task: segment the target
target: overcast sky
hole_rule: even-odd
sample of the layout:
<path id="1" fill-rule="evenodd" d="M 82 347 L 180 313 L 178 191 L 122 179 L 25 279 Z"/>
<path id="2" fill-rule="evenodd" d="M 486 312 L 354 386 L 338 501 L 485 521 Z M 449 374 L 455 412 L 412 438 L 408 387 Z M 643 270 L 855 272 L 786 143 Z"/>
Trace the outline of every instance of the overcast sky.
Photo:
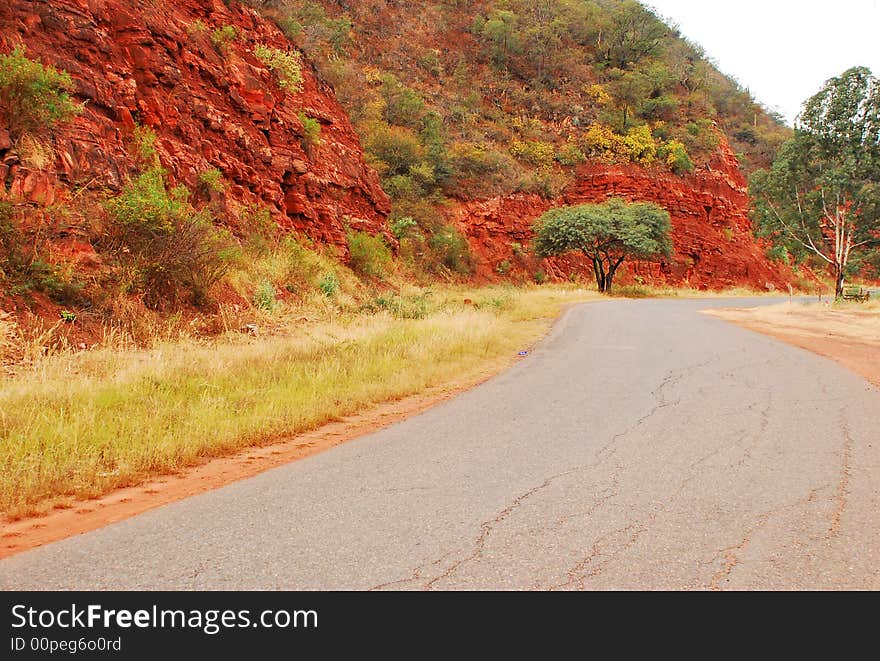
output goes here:
<path id="1" fill-rule="evenodd" d="M 662 16 L 677 24 L 686 37 L 702 46 L 723 72 L 736 78 L 759 102 L 782 113 L 791 123 L 799 112 L 802 103 L 819 90 L 825 81 L 854 66 L 865 66 L 880 76 L 880 0 L 729 0 L 723 3 L 704 0 L 645 0 Z"/>

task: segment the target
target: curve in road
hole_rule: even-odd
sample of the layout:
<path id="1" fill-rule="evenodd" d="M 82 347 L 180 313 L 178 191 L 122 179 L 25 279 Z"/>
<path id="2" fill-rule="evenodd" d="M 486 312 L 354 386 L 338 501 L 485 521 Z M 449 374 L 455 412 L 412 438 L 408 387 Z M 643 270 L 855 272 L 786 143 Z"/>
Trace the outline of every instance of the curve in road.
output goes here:
<path id="1" fill-rule="evenodd" d="M 708 307 L 762 305 L 760 301 L 616 301 L 573 308 L 536 352 L 513 369 L 478 388 L 417 417 L 328 452 L 90 533 L 0 561 L 0 587 L 7 589 L 561 589 L 880 589 L 880 435 L 877 431 L 880 391 L 826 359 L 698 313 Z"/>

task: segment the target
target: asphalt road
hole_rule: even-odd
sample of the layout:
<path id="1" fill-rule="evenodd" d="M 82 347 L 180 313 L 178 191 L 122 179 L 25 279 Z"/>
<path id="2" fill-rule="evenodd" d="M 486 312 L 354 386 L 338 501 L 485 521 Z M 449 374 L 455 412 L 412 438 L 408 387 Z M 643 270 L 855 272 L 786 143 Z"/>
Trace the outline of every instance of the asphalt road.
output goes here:
<path id="1" fill-rule="evenodd" d="M 478 388 L 413 419 L 316 456 L 93 532 L 0 562 L 0 587 L 7 589 L 665 589 L 799 589 L 880 588 L 880 390 L 828 360 L 698 313 L 705 307 L 768 303 L 764 301 L 617 301 L 576 307 L 560 322 L 551 337 L 517 367 Z"/>

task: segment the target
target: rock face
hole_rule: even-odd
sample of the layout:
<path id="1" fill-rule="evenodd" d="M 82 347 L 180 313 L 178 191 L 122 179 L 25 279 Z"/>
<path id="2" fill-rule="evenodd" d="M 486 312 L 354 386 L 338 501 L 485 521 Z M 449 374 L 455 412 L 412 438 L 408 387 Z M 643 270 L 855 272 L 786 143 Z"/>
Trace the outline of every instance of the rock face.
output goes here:
<path id="1" fill-rule="evenodd" d="M 558 206 L 601 202 L 616 196 L 632 201 L 653 202 L 668 210 L 672 220 L 673 258 L 659 263 L 636 263 L 627 265 L 619 278 L 624 282 L 642 281 L 652 284 L 684 285 L 702 289 L 715 289 L 733 286 L 750 286 L 760 288 L 785 288 L 793 275 L 788 269 L 766 259 L 763 246 L 753 238 L 748 212 L 749 200 L 745 181 L 735 157 L 722 135 L 719 150 L 707 166 L 686 177 L 678 177 L 665 172 L 632 165 L 621 166 L 585 165 L 578 171 L 576 180 L 558 199 L 548 200 L 536 195 L 517 195 L 459 204 L 450 211 L 450 217 L 469 238 L 472 248 L 478 256 L 478 273 L 486 278 L 509 269 L 528 271 L 541 266 L 524 251 L 533 237 L 531 226 L 545 211 Z M 566 278 L 572 270 L 591 273 L 586 260 L 575 257 L 550 260 L 544 267 L 551 277 Z"/>
<path id="2" fill-rule="evenodd" d="M 277 27 L 246 6 L 215 0 L 140 1 L 106 0 L 5 0 L 0 5 L 0 49 L 3 53 L 24 42 L 28 56 L 71 73 L 78 100 L 87 102 L 81 116 L 54 131 L 55 166 L 37 170 L 22 163 L 0 119 L 0 180 L 12 198 L 47 206 L 85 192 L 118 191 L 135 167 L 133 134 L 137 123 L 157 132 L 157 152 L 172 181 L 197 189 L 199 173 L 216 168 L 223 173 L 227 191 L 210 193 L 223 221 L 234 229 L 243 222 L 241 210 L 250 204 L 266 207 L 280 226 L 308 233 L 314 240 L 345 248 L 345 226 L 385 236 L 393 243 L 386 226 L 390 204 L 374 171 L 365 164 L 359 139 L 330 87 L 318 79 L 307 61 L 303 60 L 303 90 L 296 94 L 283 91 L 270 71 L 252 53 L 257 43 L 287 51 L 291 47 Z M 320 145 L 308 145 L 300 114 L 321 122 Z M 233 26 L 238 36 L 224 49 L 215 44 L 211 34 L 225 26 Z"/>
<path id="3" fill-rule="evenodd" d="M 395 246 L 386 224 L 391 205 L 374 171 L 365 164 L 360 141 L 332 90 L 303 59 L 303 91 L 286 93 L 252 51 L 258 43 L 286 51 L 291 47 L 278 28 L 249 7 L 220 0 L 139 0 L 6 0 L 0 4 L 0 51 L 7 52 L 22 42 L 30 56 L 70 73 L 85 111 L 71 123 L 57 128 L 51 138 L 55 164 L 34 167 L 13 142 L 0 117 L 0 195 L 41 207 L 117 193 L 138 166 L 134 136 L 136 124 L 155 130 L 159 157 L 174 183 L 184 183 L 212 204 L 222 223 L 246 235 L 249 206 L 266 207 L 280 227 L 304 232 L 318 242 L 336 246 L 346 254 L 345 226 L 383 236 Z M 565 278 L 574 270 L 591 273 L 585 260 L 572 257 L 541 263 L 528 254 L 532 222 L 553 206 L 603 201 L 612 196 L 658 203 L 671 212 L 675 257 L 661 264 L 630 264 L 621 274 L 621 280 L 690 285 L 701 289 L 739 285 L 784 287 L 791 272 L 765 259 L 763 247 L 751 237 L 745 182 L 729 147 L 724 139 L 714 159 L 691 176 L 677 178 L 661 169 L 593 164 L 582 166 L 574 182 L 558 199 L 548 200 L 532 194 L 456 203 L 446 212 L 468 237 L 478 258 L 478 276 L 489 279 L 509 273 L 531 276 L 543 268 L 551 277 Z M 73 227 L 55 244 L 56 254 L 76 253 L 79 263 L 91 258 L 86 232 Z M 217 168 L 227 184 L 224 192 L 199 190 L 199 173 Z M 301 116 L 317 119 L 321 127 L 320 144 L 308 144 Z M 239 36 L 223 48 L 213 42 L 214 31 L 231 25 Z"/>

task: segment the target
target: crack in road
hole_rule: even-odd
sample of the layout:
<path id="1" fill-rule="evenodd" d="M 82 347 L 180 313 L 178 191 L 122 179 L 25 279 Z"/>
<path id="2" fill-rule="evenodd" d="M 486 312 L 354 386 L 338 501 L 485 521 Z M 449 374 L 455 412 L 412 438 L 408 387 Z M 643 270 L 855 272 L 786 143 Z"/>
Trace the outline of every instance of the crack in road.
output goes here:
<path id="1" fill-rule="evenodd" d="M 752 454 L 760 444 L 769 429 L 770 423 L 770 419 L 769 415 L 773 405 L 773 392 L 769 389 L 764 389 L 766 393 L 765 398 L 766 406 L 759 412 L 760 418 L 759 428 L 751 437 L 749 444 L 743 451 L 742 455 L 737 463 L 737 467 L 741 467 L 752 459 Z M 754 410 L 754 404 L 748 408 Z"/>
<path id="2" fill-rule="evenodd" d="M 430 590 L 439 582 L 452 576 L 459 571 L 462 566 L 481 557 L 485 549 L 486 543 L 495 527 L 507 519 L 525 502 L 537 493 L 549 487 L 554 481 L 582 470 L 582 466 L 549 477 L 541 484 L 528 490 L 516 498 L 493 519 L 485 521 L 481 524 L 481 531 L 474 543 L 471 554 L 458 560 L 448 567 L 444 573 L 428 581 L 424 586 L 424 590 Z"/>
<path id="3" fill-rule="evenodd" d="M 840 428 L 843 434 L 843 442 L 841 454 L 841 463 L 840 476 L 834 498 L 834 509 L 826 538 L 831 539 L 839 534 L 841 526 L 843 514 L 847 506 L 849 495 L 849 486 L 851 478 L 851 469 L 853 442 L 844 406 L 839 411 L 839 420 Z"/>
<path id="4" fill-rule="evenodd" d="M 713 591 L 722 591 L 721 581 L 727 579 L 733 571 L 742 561 L 741 555 L 748 547 L 757 531 L 766 526 L 772 515 L 784 508 L 774 508 L 761 514 L 757 519 L 757 523 L 746 531 L 742 539 L 737 544 L 721 549 L 709 564 L 714 564 L 723 557 L 723 566 L 710 580 L 708 588 Z"/>

